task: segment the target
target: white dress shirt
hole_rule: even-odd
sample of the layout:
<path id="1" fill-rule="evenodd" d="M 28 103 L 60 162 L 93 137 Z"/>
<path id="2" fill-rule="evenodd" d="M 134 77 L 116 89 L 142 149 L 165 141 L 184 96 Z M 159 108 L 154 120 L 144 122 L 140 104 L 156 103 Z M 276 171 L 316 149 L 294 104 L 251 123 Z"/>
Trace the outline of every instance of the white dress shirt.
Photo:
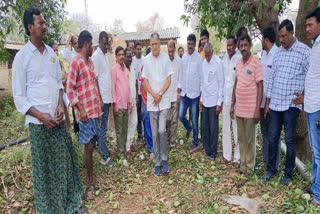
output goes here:
<path id="1" fill-rule="evenodd" d="M 96 51 L 94 53 L 91 58 L 93 62 L 95 70 L 95 72 L 98 78 L 99 87 L 103 103 L 107 104 L 112 103 L 111 76 L 110 66 L 108 60 L 106 56 L 99 47 L 98 47 Z"/>
<path id="2" fill-rule="evenodd" d="M 222 102 L 223 102 L 223 98 L 224 80 L 223 65 L 221 61 L 217 56 L 213 55 L 209 63 L 206 59 L 203 60 L 202 69 L 201 86 L 202 90 L 201 97 L 202 104 L 206 107 L 221 106 Z"/>
<path id="3" fill-rule="evenodd" d="M 178 86 L 181 90 L 181 96 L 186 96 L 192 99 L 199 97 L 201 92 L 200 83 L 202 67 L 202 60 L 203 62 L 201 55 L 196 51 L 194 51 L 190 56 L 189 53 L 185 53 L 183 57 L 182 58 L 182 67 L 181 72 L 179 76 L 179 82 Z"/>
<path id="4" fill-rule="evenodd" d="M 305 83 L 304 107 L 304 110 L 308 113 L 313 113 L 319 111 L 320 111 L 320 92 L 319 88 L 320 84 L 320 68 L 319 64 L 320 56 L 320 36 L 318 36 L 312 47 L 311 51 L 310 60 L 310 66 L 306 76 Z"/>
<path id="5" fill-rule="evenodd" d="M 168 76 L 172 75 L 172 70 L 170 65 L 170 61 L 168 55 L 161 52 L 157 58 L 152 55 L 152 53 L 149 53 L 143 60 L 143 67 L 142 78 L 147 79 L 149 82 L 150 86 L 155 93 L 159 93 L 161 89 L 164 85 Z M 147 93 L 147 110 L 150 111 L 160 111 L 165 109 L 170 108 L 171 104 L 170 99 L 170 95 L 167 90 L 162 96 L 161 100 L 158 106 L 153 104 L 154 100 L 150 93 Z"/>
<path id="6" fill-rule="evenodd" d="M 239 51 L 236 51 L 234 55 L 230 58 L 228 54 L 226 54 L 223 61 L 224 73 L 224 96 L 223 101 L 224 105 L 230 106 L 231 104 L 231 102 L 233 90 L 235 80 L 235 76 L 236 72 L 235 68 L 238 61 L 241 57 L 241 55 Z"/>
<path id="7" fill-rule="evenodd" d="M 63 51 L 62 57 L 67 61 L 70 66 L 70 64 L 71 62 L 74 57 L 78 55 L 78 54 L 72 47 L 72 51 L 70 48 L 65 48 Z"/>
<path id="8" fill-rule="evenodd" d="M 177 97 L 178 79 L 181 68 L 181 59 L 176 55 L 172 61 L 170 59 L 170 63 L 172 70 L 171 83 L 169 89 L 168 87 L 168 92 L 170 95 L 170 100 L 171 102 L 175 102 L 177 101 Z"/>
<path id="9" fill-rule="evenodd" d="M 278 49 L 278 48 L 275 43 L 268 54 L 266 51 L 262 51 L 261 62 L 263 69 L 263 97 L 262 99 L 260 108 L 264 108 L 265 107 L 266 95 L 267 87 L 270 73 L 272 72 L 272 63 L 274 54 Z"/>
<path id="10" fill-rule="evenodd" d="M 13 63 L 12 74 L 12 84 L 14 101 L 18 111 L 25 115 L 32 106 L 42 113 L 49 113 L 54 119 L 59 100 L 59 90 L 63 89 L 60 63 L 58 57 L 50 47 L 46 45 L 43 53 L 41 54 L 35 46 L 29 41 L 16 55 Z M 26 114 L 26 123 L 27 125 L 31 123 L 38 124 L 43 124 L 38 119 Z"/>
<path id="11" fill-rule="evenodd" d="M 132 62 L 135 73 L 136 80 L 138 80 L 139 77 L 141 72 L 142 65 L 142 61 L 144 57 L 145 56 L 140 56 L 142 57 L 138 59 L 138 57 L 137 59 L 135 55 L 132 59 Z M 141 83 L 142 82 L 138 81 L 138 89 L 140 89 L 141 85 Z M 141 91 L 139 90 L 138 90 L 138 94 L 141 95 Z"/>
<path id="12" fill-rule="evenodd" d="M 131 63 L 131 65 L 129 71 L 129 79 L 130 89 L 132 96 L 132 102 L 134 106 L 136 103 L 136 77 L 134 67 Z"/>

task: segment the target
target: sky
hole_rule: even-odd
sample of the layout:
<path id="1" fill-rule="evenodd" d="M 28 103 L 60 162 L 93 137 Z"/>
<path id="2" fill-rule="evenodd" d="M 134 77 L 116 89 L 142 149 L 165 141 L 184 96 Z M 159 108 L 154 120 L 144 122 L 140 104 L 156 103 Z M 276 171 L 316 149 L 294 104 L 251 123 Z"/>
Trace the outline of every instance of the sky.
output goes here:
<path id="1" fill-rule="evenodd" d="M 112 26 L 115 19 L 121 19 L 123 23 L 124 30 L 127 32 L 132 32 L 136 31 L 136 26 L 135 26 L 138 21 L 144 21 L 146 20 L 157 12 L 164 20 L 164 28 L 175 27 L 180 27 L 180 37 L 184 39 L 177 40 L 180 43 L 186 43 L 185 39 L 192 30 L 191 27 L 184 27 L 180 17 L 184 12 L 184 0 L 114 0 L 87 0 L 88 8 L 88 14 L 91 19 L 96 23 L 100 25 L 106 25 Z M 84 13 L 84 0 L 67 0 L 67 10 L 69 14 L 78 13 Z"/>
<path id="2" fill-rule="evenodd" d="M 87 0 L 89 17 L 96 23 L 100 25 L 104 25 L 112 26 L 115 19 L 122 19 L 124 30 L 127 32 L 132 32 L 136 31 L 136 23 L 139 21 L 144 21 L 157 12 L 164 20 L 164 28 L 175 27 L 180 27 L 180 38 L 177 43 L 185 44 L 188 34 L 192 32 L 191 26 L 183 26 L 183 23 L 180 19 L 181 15 L 184 14 L 184 0 Z M 84 0 L 67 0 L 67 10 L 69 14 L 78 13 L 84 13 Z M 294 9 L 298 8 L 299 0 L 294 0 L 290 8 Z"/>

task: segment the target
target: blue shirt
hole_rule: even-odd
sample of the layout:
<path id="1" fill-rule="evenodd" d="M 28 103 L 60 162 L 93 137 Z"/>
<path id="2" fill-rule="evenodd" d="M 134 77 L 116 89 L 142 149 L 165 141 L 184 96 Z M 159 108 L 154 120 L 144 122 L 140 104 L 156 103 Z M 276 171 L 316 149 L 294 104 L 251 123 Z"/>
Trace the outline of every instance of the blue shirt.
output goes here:
<path id="1" fill-rule="evenodd" d="M 302 93 L 304 89 L 304 85 L 305 79 L 309 66 L 310 48 L 296 39 L 293 45 L 288 49 L 283 48 L 282 46 L 277 50 L 274 56 L 272 66 L 272 71 L 269 77 L 269 81 L 266 94 L 267 98 L 270 98 L 270 102 L 269 106 L 271 110 L 278 111 L 286 111 L 291 107 L 295 107 L 301 109 L 303 105 L 295 105 L 292 100 L 296 98 L 295 93 Z"/>

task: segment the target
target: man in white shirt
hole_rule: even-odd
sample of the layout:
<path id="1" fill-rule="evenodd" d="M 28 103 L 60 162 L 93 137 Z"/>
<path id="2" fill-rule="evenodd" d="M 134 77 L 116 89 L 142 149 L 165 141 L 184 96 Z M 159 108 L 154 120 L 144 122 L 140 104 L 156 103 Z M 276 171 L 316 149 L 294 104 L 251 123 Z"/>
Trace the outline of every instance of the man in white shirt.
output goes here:
<path id="1" fill-rule="evenodd" d="M 168 140 L 169 140 L 170 145 L 174 145 L 176 141 L 177 137 L 178 117 L 178 113 L 179 105 L 177 89 L 178 89 L 178 79 L 181 68 L 181 60 L 176 54 L 176 44 L 174 40 L 170 40 L 167 45 L 169 58 L 170 59 L 170 63 L 172 70 L 171 83 L 167 93 L 170 94 L 170 98 L 171 106 L 169 112 L 167 123 Z"/>
<path id="2" fill-rule="evenodd" d="M 142 110 L 142 100 L 141 91 L 139 90 L 141 87 L 141 81 L 137 81 L 140 76 L 142 65 L 142 61 L 144 57 L 142 55 L 142 45 L 140 42 L 136 42 L 134 46 L 134 52 L 135 54 L 132 59 L 132 62 L 136 76 L 137 92 L 138 90 L 137 101 L 137 109 L 138 123 L 137 125 L 138 139 L 142 139 L 143 138 L 142 121 L 143 123 Z"/>
<path id="3" fill-rule="evenodd" d="M 16 107 L 19 112 L 26 116 L 26 124 L 29 129 L 32 165 L 32 171 L 33 191 L 36 213 L 88 213 L 81 208 L 82 202 L 82 188 L 76 151 L 75 151 L 70 134 L 67 132 L 64 120 L 63 99 L 63 90 L 61 69 L 58 57 L 50 47 L 44 44 L 43 40 L 47 29 L 45 19 L 39 10 L 35 8 L 29 8 L 24 13 L 23 18 L 23 22 L 26 33 L 30 38 L 26 45 L 16 54 L 13 64 L 12 75 L 12 88 L 13 96 Z"/>
<path id="4" fill-rule="evenodd" d="M 272 67 L 273 57 L 276 52 L 278 49 L 277 45 L 275 44 L 276 38 L 276 34 L 273 28 L 269 27 L 263 30 L 262 46 L 263 50 L 263 51 L 261 55 L 261 62 L 263 70 L 263 97 L 261 102 L 260 111 L 260 125 L 262 137 L 262 148 L 263 160 L 267 166 L 268 160 L 268 153 L 269 139 L 268 135 L 269 129 L 268 119 L 264 119 L 264 114 L 266 98 L 266 94 L 269 77 L 269 76 L 272 71 Z M 281 145 L 279 141 L 278 148 L 278 154 L 277 158 L 276 163 L 277 170 L 279 170 L 279 166 L 281 153 Z"/>
<path id="5" fill-rule="evenodd" d="M 319 67 L 320 51 L 320 7 L 318 7 L 306 15 L 306 29 L 308 38 L 313 40 L 313 46 L 311 50 L 310 61 L 310 66 L 308 72 L 306 76 L 305 84 L 304 109 L 307 114 L 307 119 L 309 138 L 311 146 L 312 152 L 312 182 L 311 191 L 314 195 L 313 200 L 319 207 L 320 201 L 320 138 L 320 92 L 319 88 L 320 80 L 320 65 Z"/>
<path id="6" fill-rule="evenodd" d="M 152 133 L 153 145 L 153 149 L 155 157 L 155 175 L 160 177 L 161 171 L 161 165 L 163 174 L 169 174 L 168 157 L 168 148 L 167 150 L 168 141 L 166 129 L 166 124 L 167 116 L 170 106 L 170 94 L 166 92 L 170 85 L 172 72 L 168 55 L 161 52 L 160 49 L 160 39 L 158 33 L 152 33 L 150 41 L 151 50 L 152 52 L 144 58 L 143 63 L 143 67 L 142 78 L 144 78 L 143 85 L 147 92 L 147 109 L 150 114 L 150 120 Z"/>
<path id="7" fill-rule="evenodd" d="M 128 127 L 127 138 L 126 147 L 128 153 L 131 149 L 131 146 L 134 141 L 134 136 L 137 125 L 137 113 L 136 98 L 137 94 L 136 87 L 136 77 L 134 69 L 132 63 L 132 52 L 133 52 L 130 48 L 126 48 L 124 52 L 125 56 L 124 57 L 124 63 L 128 69 L 129 71 L 129 79 L 130 89 L 132 96 L 132 112 L 129 114 L 128 119 Z"/>
<path id="8" fill-rule="evenodd" d="M 183 56 L 182 61 L 182 65 L 181 72 L 179 75 L 178 87 L 181 98 L 179 110 L 179 118 L 186 130 L 186 140 L 188 140 L 191 132 L 193 129 L 193 142 L 192 151 L 196 151 L 199 147 L 198 142 L 198 127 L 199 109 L 200 87 L 200 83 L 202 67 L 202 59 L 200 54 L 195 50 L 196 44 L 196 37 L 194 34 L 190 34 L 187 38 L 187 42 L 188 52 Z M 186 118 L 186 114 L 189 107 L 191 111 L 192 117 L 192 126 Z"/>
<path id="9" fill-rule="evenodd" d="M 224 70 L 224 86 L 223 109 L 223 126 L 222 133 L 223 131 L 222 138 L 223 158 L 223 163 L 228 163 L 232 161 L 237 164 L 240 162 L 240 154 L 238 142 L 237 131 L 237 125 L 236 118 L 231 119 L 230 115 L 231 101 L 234 83 L 235 81 L 235 68 L 238 61 L 241 57 L 240 51 L 236 51 L 237 45 L 237 39 L 233 36 L 228 36 L 226 40 L 227 46 L 227 53 L 224 58 L 223 62 Z M 234 154 L 232 158 L 232 142 L 231 127 L 232 127 L 234 142 Z"/>
<path id="10" fill-rule="evenodd" d="M 200 102 L 200 111 L 202 111 L 202 141 L 206 154 L 210 159 L 214 160 L 217 155 L 218 138 L 219 124 L 219 119 L 218 117 L 222 109 L 224 82 L 223 66 L 221 60 L 217 57 L 213 55 L 213 48 L 211 43 L 207 42 L 204 47 L 205 60 L 203 60 L 202 69 L 201 83 L 202 91 Z"/>
<path id="11" fill-rule="evenodd" d="M 106 56 L 108 43 L 109 41 L 108 35 L 105 31 L 101 31 L 99 35 L 99 46 L 92 56 L 91 58 L 93 62 L 98 79 L 99 87 L 103 103 L 104 103 L 103 112 L 101 119 L 101 124 L 98 141 L 99 145 L 99 152 L 102 159 L 100 162 L 101 164 L 106 165 L 112 166 L 116 163 L 110 158 L 107 143 L 107 133 L 108 119 L 111 102 L 112 104 L 111 83 L 111 73 L 109 64 L 108 60 Z"/>

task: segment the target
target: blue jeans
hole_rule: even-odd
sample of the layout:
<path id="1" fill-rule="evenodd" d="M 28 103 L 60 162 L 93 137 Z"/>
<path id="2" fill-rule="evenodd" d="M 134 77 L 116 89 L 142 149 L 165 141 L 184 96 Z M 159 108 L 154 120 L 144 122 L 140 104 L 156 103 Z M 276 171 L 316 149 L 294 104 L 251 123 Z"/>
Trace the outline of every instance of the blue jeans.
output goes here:
<path id="1" fill-rule="evenodd" d="M 278 154 L 279 150 L 278 148 L 281 131 L 284 125 L 285 138 L 287 150 L 286 154 L 285 169 L 285 176 L 292 178 L 293 170 L 295 165 L 296 151 L 296 134 L 297 122 L 300 111 L 298 108 L 291 107 L 287 110 L 281 112 L 270 110 L 269 117 L 269 145 L 268 149 L 269 149 L 268 153 L 269 157 L 267 168 L 268 172 L 275 175 L 278 173 L 276 162 L 277 162 Z"/>
<path id="2" fill-rule="evenodd" d="M 193 147 L 197 147 L 198 145 L 198 128 L 199 108 L 199 97 L 192 99 L 188 98 L 185 94 L 185 96 L 181 96 L 181 99 L 179 111 L 179 118 L 182 123 L 186 129 L 189 134 L 193 129 Z M 186 118 L 186 114 L 189 107 L 190 107 L 192 118 L 192 126 Z"/>
<path id="3" fill-rule="evenodd" d="M 142 138 L 142 124 L 143 120 L 142 109 L 143 102 L 142 100 L 142 96 L 140 95 L 138 95 L 137 111 L 138 119 L 137 130 L 138 134 L 138 138 Z"/>
<path id="4" fill-rule="evenodd" d="M 107 133 L 108 119 L 110 104 L 104 104 L 104 112 L 102 116 L 101 126 L 99 132 L 98 142 L 99 146 L 99 153 L 101 157 L 103 160 L 107 160 L 109 156 L 109 153 L 107 145 Z"/>
<path id="5" fill-rule="evenodd" d="M 143 102 L 142 105 L 143 109 L 142 114 L 144 130 L 144 136 L 146 143 L 146 144 L 148 151 L 152 153 L 153 151 L 152 133 L 151 129 L 150 118 L 149 112 L 147 111 L 147 107 Z"/>
<path id="6" fill-rule="evenodd" d="M 267 166 L 269 155 L 268 156 L 269 139 L 268 135 L 269 125 L 269 118 L 265 119 L 264 116 L 264 108 L 260 108 L 260 125 L 262 137 L 262 148 L 263 160 Z M 279 170 L 280 159 L 281 153 L 281 147 L 280 140 L 279 138 L 278 150 L 278 154 L 276 162 L 277 170 Z"/>
<path id="7" fill-rule="evenodd" d="M 320 203 L 320 127 L 316 125 L 318 124 L 316 123 L 320 123 L 320 111 L 316 111 L 318 112 L 311 113 L 307 113 L 307 121 L 309 138 L 311 147 L 312 155 L 312 185 L 311 189 L 314 194 L 314 199 L 319 205 Z"/>

